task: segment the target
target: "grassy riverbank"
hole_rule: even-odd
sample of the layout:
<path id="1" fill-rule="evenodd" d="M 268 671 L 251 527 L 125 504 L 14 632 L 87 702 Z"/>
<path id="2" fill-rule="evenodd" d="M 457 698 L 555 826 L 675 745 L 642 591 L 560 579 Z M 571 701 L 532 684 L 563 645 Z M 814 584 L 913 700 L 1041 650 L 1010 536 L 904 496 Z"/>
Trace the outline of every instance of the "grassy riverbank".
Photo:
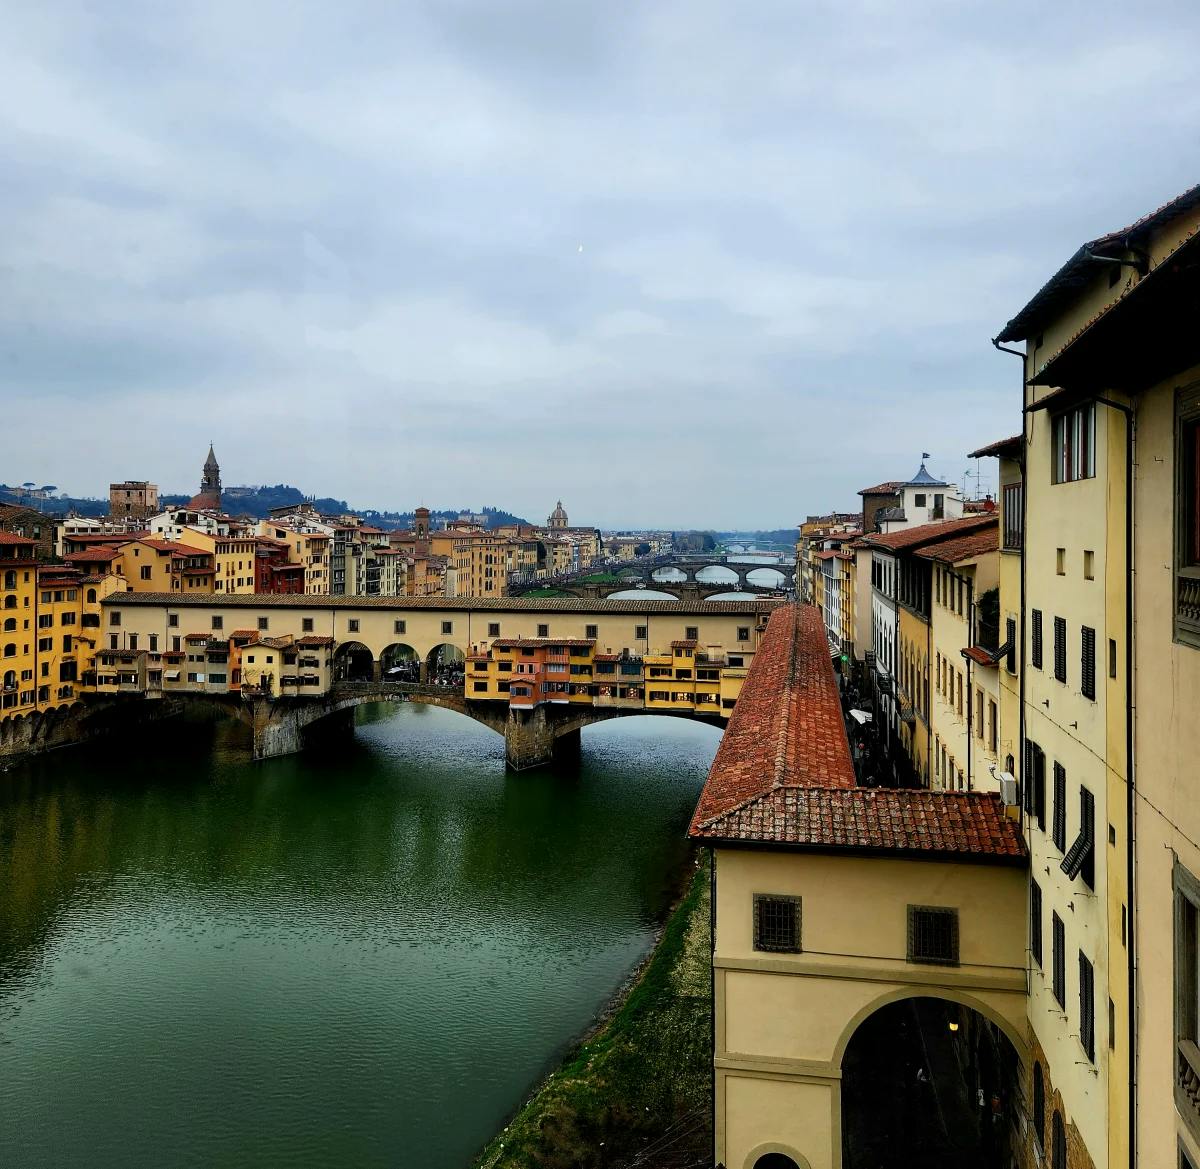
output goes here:
<path id="1" fill-rule="evenodd" d="M 711 1023 L 708 859 L 704 860 L 666 925 L 651 959 L 610 1018 L 571 1052 L 477 1160 L 476 1169 L 679 1169 L 704 1164 L 711 1151 Z"/>

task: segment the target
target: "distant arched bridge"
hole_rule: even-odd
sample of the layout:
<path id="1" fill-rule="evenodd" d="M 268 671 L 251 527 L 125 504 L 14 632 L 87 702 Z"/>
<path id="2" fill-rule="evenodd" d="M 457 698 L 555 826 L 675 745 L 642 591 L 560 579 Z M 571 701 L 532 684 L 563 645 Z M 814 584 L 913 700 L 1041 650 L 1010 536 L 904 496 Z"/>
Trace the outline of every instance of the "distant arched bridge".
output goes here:
<path id="1" fill-rule="evenodd" d="M 644 587 L 668 593 L 681 598 L 699 599 L 734 590 L 764 595 L 795 587 L 795 568 L 790 563 L 762 564 L 731 562 L 722 558 L 673 556 L 612 568 L 603 574 L 617 579 L 588 580 L 602 574 L 591 568 L 547 580 L 532 581 L 511 588 L 513 596 L 534 589 L 550 587 L 575 596 L 601 598 L 632 588 Z M 734 580 L 701 580 L 698 574 L 706 569 L 720 569 L 733 574 Z M 777 574 L 776 584 L 765 584 L 750 579 L 750 574 L 763 571 Z M 676 579 L 674 574 L 683 574 L 683 580 Z"/>

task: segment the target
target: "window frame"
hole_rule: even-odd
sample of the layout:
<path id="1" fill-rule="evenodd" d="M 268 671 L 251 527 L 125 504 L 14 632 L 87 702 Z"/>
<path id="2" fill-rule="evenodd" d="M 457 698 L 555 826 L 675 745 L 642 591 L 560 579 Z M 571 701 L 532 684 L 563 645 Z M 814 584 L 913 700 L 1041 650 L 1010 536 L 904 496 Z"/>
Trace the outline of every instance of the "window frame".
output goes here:
<path id="1" fill-rule="evenodd" d="M 1184 1085 L 1185 1078 L 1191 1084 L 1200 1079 L 1200 978 L 1200 880 L 1176 860 L 1173 866 L 1172 880 L 1174 903 L 1172 990 L 1173 994 L 1173 1031 L 1174 1041 L 1172 1082 L 1176 1108 L 1195 1139 L 1200 1140 L 1200 1113 Z"/>
<path id="2" fill-rule="evenodd" d="M 799 954 L 803 952 L 802 924 L 803 926 L 802 898 L 797 895 L 766 893 L 753 893 L 752 928 L 753 934 L 752 943 L 753 949 L 758 952 Z M 767 907 L 772 905 L 790 907 L 793 914 L 794 936 L 794 944 L 770 940 L 763 936 L 765 932 L 763 917 Z"/>
<path id="3" fill-rule="evenodd" d="M 906 960 L 912 964 L 956 967 L 960 965 L 960 948 L 959 911 L 957 907 L 910 904 L 907 907 L 907 937 Z M 918 947 L 921 915 L 943 918 L 950 923 L 950 933 L 949 940 L 952 957 L 919 952 Z"/>
<path id="4" fill-rule="evenodd" d="M 1058 485 L 1096 477 L 1096 403 L 1089 400 L 1051 417 L 1051 478 L 1053 484 Z"/>
<path id="5" fill-rule="evenodd" d="M 1174 519 L 1173 632 L 1175 642 L 1200 649 L 1200 382 L 1195 382 L 1176 390 L 1174 415 L 1175 477 L 1173 496 Z"/>

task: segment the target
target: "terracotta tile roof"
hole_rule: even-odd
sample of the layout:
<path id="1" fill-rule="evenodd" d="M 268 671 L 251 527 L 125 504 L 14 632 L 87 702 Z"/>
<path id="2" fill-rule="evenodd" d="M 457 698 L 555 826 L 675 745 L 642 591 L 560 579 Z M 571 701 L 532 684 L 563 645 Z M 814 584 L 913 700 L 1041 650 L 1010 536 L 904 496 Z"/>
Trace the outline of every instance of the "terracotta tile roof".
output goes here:
<path id="1" fill-rule="evenodd" d="M 994 863 L 1020 863 L 1027 856 L 1017 823 L 1007 817 L 998 797 L 987 793 L 957 793 L 856 787 L 838 692 L 820 613 L 812 606 L 789 606 L 773 612 L 707 780 L 689 830 L 691 838 L 733 845 L 771 845 L 783 848 L 896 854 L 943 859 L 979 859 Z"/>
<path id="2" fill-rule="evenodd" d="M 492 640 L 491 644 L 493 648 L 530 648 L 564 646 L 595 645 L 595 639 L 573 638 L 505 638 Z"/>
<path id="3" fill-rule="evenodd" d="M 683 648 L 688 649 L 697 647 L 699 643 L 696 639 L 682 639 L 675 640 L 670 643 L 671 648 Z"/>
<path id="4" fill-rule="evenodd" d="M 904 481 L 888 481 L 868 488 L 862 489 L 857 493 L 861 496 L 870 495 L 896 495 L 899 491 L 900 487 L 904 485 Z"/>
<path id="5" fill-rule="evenodd" d="M 779 786 L 854 786 L 855 780 L 825 628 L 815 606 L 784 606 L 774 612 L 751 665 L 706 782 L 692 822 L 691 835 L 702 834 L 706 823 Z"/>
<path id="6" fill-rule="evenodd" d="M 1016 821 L 1008 818 L 997 795 L 988 793 L 856 788 L 777 788 L 707 823 L 700 832 L 691 833 L 708 839 L 766 841 L 789 847 L 895 853 L 966 859 L 985 858 L 989 861 L 1022 861 L 1027 853 Z"/>
<path id="7" fill-rule="evenodd" d="M 206 633 L 190 633 L 184 636 L 184 640 L 190 642 L 206 642 L 212 639 L 213 634 L 205 632 Z"/>
<path id="8" fill-rule="evenodd" d="M 972 646 L 960 650 L 963 656 L 969 658 L 979 665 L 991 668 L 998 668 L 998 658 L 994 658 L 987 650 L 977 646 Z"/>
<path id="9" fill-rule="evenodd" d="M 35 546 L 39 542 L 33 539 L 4 532 L 0 532 L 0 545 L 11 546 L 27 546 L 31 547 Z"/>
<path id="10" fill-rule="evenodd" d="M 996 441 L 971 452 L 968 457 L 972 458 L 989 457 L 998 457 L 1019 458 L 1021 454 L 1023 441 L 1023 435 L 1019 434 L 1014 436 Z"/>
<path id="11" fill-rule="evenodd" d="M 886 534 L 873 533 L 862 538 L 868 546 L 894 551 L 910 550 L 929 543 L 940 542 L 997 523 L 995 515 L 973 516 L 922 525 Z"/>
<path id="12" fill-rule="evenodd" d="M 71 563 L 110 561 L 122 555 L 119 550 L 109 547 L 98 547 L 89 550 L 68 554 L 63 557 L 64 562 Z"/>
<path id="13" fill-rule="evenodd" d="M 300 638 L 294 643 L 299 647 L 305 648 L 332 645 L 334 641 L 333 637 L 314 635 L 309 634 Z"/>
<path id="14" fill-rule="evenodd" d="M 949 564 L 953 564 L 999 550 L 998 522 L 995 516 L 989 516 L 991 526 L 948 540 L 919 549 L 915 554 L 920 557 Z"/>

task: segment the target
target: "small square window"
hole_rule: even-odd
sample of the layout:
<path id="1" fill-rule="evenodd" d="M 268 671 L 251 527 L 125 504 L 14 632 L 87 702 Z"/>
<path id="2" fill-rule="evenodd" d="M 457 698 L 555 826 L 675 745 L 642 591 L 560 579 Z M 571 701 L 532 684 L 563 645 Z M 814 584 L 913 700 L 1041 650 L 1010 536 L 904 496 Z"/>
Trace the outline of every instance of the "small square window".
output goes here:
<path id="1" fill-rule="evenodd" d="M 698 627 L 688 626 L 685 629 L 685 639 L 690 640 L 698 640 Z"/>
<path id="2" fill-rule="evenodd" d="M 488 624 L 488 637 L 493 638 L 500 636 L 500 622 L 492 622 Z"/>
<path id="3" fill-rule="evenodd" d="M 648 627 L 645 625 L 636 625 L 634 634 L 635 640 L 646 640 L 648 636 Z"/>
<path id="4" fill-rule="evenodd" d="M 179 626 L 179 615 L 175 613 L 170 613 L 167 621 L 168 627 L 175 628 Z"/>
<path id="5" fill-rule="evenodd" d="M 549 638 L 549 625 L 545 623 L 541 623 L 537 625 L 537 637 L 542 638 Z"/>
<path id="6" fill-rule="evenodd" d="M 750 627 L 737 627 L 737 640 L 742 641 L 748 641 L 750 638 Z"/>
<path id="7" fill-rule="evenodd" d="M 223 616 L 213 616 L 211 619 L 211 628 L 214 630 L 221 630 L 223 627 Z"/>
<path id="8" fill-rule="evenodd" d="M 794 896 L 755 894 L 753 902 L 754 912 L 754 950 L 769 952 L 801 953 L 801 898 Z"/>
<path id="9" fill-rule="evenodd" d="M 311 633 L 313 630 L 313 619 L 310 617 L 300 617 L 300 633 Z"/>
<path id="10" fill-rule="evenodd" d="M 348 631 L 354 633 L 359 632 L 360 622 L 359 624 L 359 619 L 348 619 Z"/>
<path id="11" fill-rule="evenodd" d="M 257 622 L 257 628 L 261 631 L 266 631 L 269 627 L 269 618 L 265 617 L 258 617 Z"/>
<path id="12" fill-rule="evenodd" d="M 955 908 L 945 907 L 910 905 L 908 909 L 908 961 L 913 963 L 957 966 L 959 962 L 959 945 L 958 912 Z"/>
<path id="13" fill-rule="evenodd" d="M 110 626 L 121 626 L 121 613 L 118 611 L 112 611 L 110 614 L 110 620 L 109 622 Z"/>
<path id="14" fill-rule="evenodd" d="M 594 624 L 587 624 L 585 627 L 585 638 L 594 640 L 598 638 L 598 625 Z"/>
<path id="15" fill-rule="evenodd" d="M 441 624 L 441 633 L 444 635 L 450 635 L 453 631 L 453 625 L 452 621 L 443 621 Z"/>
<path id="16" fill-rule="evenodd" d="M 406 622 L 403 620 L 396 620 L 394 623 L 394 632 L 398 634 L 402 634 L 406 633 Z"/>

